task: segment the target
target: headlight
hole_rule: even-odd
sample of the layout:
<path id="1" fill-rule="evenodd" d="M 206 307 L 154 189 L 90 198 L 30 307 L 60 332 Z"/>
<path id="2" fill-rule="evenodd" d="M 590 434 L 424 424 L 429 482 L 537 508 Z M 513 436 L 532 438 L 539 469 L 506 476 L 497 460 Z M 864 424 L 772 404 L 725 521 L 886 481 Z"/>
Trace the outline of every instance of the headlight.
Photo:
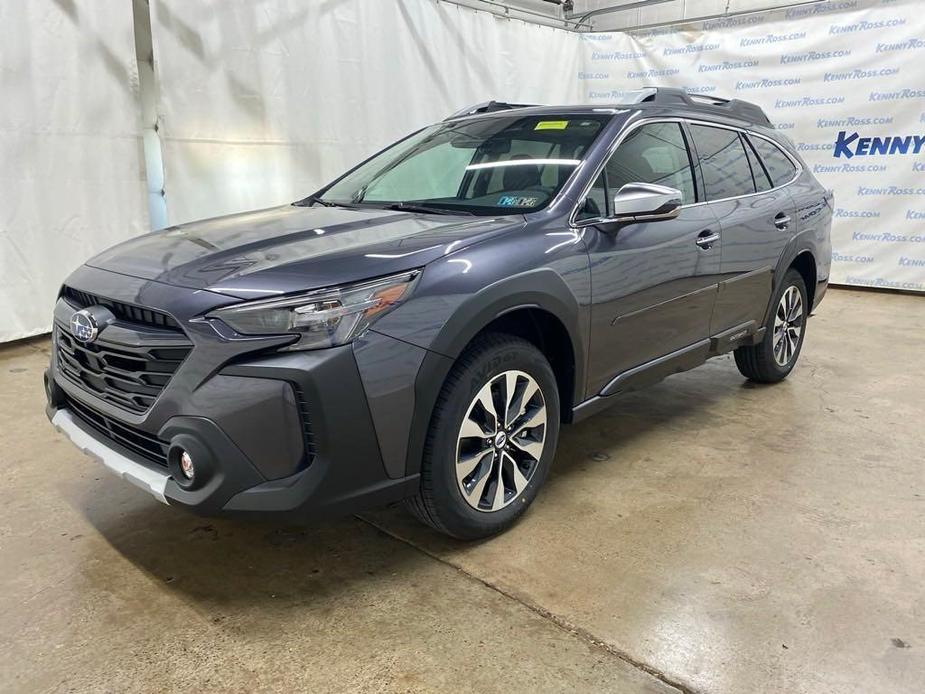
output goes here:
<path id="1" fill-rule="evenodd" d="M 312 292 L 285 298 L 255 301 L 215 310 L 205 316 L 209 319 L 219 319 L 242 335 L 266 335 L 299 334 L 300 340 L 284 348 L 290 350 L 316 349 L 345 344 L 352 340 L 409 294 L 419 272 L 413 271 L 376 280 Z"/>

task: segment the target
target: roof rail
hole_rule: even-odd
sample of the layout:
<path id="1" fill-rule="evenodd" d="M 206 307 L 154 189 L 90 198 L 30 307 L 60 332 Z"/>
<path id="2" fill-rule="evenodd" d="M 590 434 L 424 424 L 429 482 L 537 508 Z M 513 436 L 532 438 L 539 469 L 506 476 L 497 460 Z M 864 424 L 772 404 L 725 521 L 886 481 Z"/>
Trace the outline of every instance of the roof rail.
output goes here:
<path id="1" fill-rule="evenodd" d="M 753 103 L 736 99 L 726 99 L 707 95 L 691 94 L 682 89 L 665 87 L 648 87 L 632 93 L 633 103 L 652 103 L 662 105 L 682 105 L 714 114 L 737 118 L 769 127 L 773 127 L 770 120 L 761 107 Z"/>
<path id="2" fill-rule="evenodd" d="M 487 101 L 468 107 L 456 112 L 443 120 L 449 120 L 460 117 L 514 109 L 535 106 L 535 104 L 516 104 L 494 101 Z"/>

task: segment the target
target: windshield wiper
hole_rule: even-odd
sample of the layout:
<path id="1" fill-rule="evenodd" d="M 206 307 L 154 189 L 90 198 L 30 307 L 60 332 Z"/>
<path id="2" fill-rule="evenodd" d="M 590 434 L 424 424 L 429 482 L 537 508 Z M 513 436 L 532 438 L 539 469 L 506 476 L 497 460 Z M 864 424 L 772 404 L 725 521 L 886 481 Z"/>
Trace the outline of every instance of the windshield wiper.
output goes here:
<path id="1" fill-rule="evenodd" d="M 348 207 L 348 205 L 331 201 L 321 199 L 320 197 L 312 195 L 305 198 L 294 203 L 293 204 L 297 206 L 309 206 L 317 204 L 326 207 Z"/>
<path id="2" fill-rule="evenodd" d="M 465 210 L 459 210 L 437 206 L 426 203 L 399 202 L 396 203 L 384 205 L 383 209 L 412 212 L 449 215 L 472 215 L 472 212 Z"/>

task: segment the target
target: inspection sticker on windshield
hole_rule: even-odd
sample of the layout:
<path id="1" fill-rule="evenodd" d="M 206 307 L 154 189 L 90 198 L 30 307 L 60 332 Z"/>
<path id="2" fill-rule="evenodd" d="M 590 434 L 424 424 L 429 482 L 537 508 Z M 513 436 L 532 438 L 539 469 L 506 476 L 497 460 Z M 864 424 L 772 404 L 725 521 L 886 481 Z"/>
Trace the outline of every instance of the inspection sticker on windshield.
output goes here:
<path id="1" fill-rule="evenodd" d="M 498 202 L 498 206 L 507 207 L 531 207 L 536 206 L 539 202 L 539 198 L 535 197 L 502 196 L 501 196 Z"/>
<path id="2" fill-rule="evenodd" d="M 549 121 L 542 121 L 538 122 L 534 129 L 537 130 L 565 130 L 570 122 L 567 120 L 551 120 Z"/>

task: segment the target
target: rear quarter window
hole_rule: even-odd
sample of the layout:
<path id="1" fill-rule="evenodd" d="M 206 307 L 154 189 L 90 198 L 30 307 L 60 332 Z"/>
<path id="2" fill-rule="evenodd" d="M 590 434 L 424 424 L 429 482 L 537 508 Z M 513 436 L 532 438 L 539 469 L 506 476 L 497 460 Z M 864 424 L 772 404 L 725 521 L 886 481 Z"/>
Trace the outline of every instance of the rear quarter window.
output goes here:
<path id="1" fill-rule="evenodd" d="M 775 187 L 783 185 L 792 180 L 796 174 L 796 168 L 791 160 L 778 146 L 763 138 L 757 137 L 750 137 L 751 142 L 761 158 Z"/>

